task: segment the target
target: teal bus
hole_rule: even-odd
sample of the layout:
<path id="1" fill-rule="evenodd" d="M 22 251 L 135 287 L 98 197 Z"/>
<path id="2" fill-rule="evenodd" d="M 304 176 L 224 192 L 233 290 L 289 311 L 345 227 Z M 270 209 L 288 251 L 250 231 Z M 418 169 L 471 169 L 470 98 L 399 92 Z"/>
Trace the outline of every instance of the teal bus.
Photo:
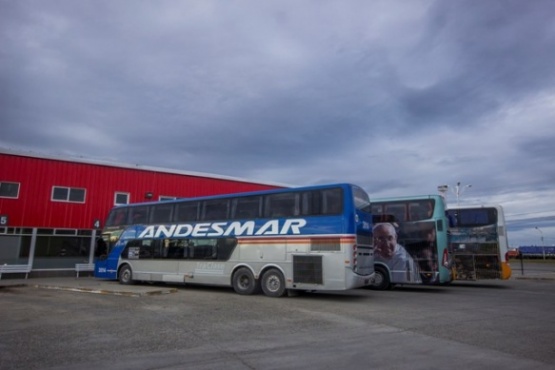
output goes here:
<path id="1" fill-rule="evenodd" d="M 448 248 L 448 223 L 444 199 L 438 195 L 413 196 L 372 199 L 374 251 L 375 249 L 375 278 L 373 288 L 380 290 L 388 289 L 398 284 L 421 284 L 434 285 L 447 284 L 452 281 L 451 260 Z"/>
<path id="2" fill-rule="evenodd" d="M 239 294 L 253 294 L 261 290 L 267 296 L 280 297 L 290 290 L 318 291 L 325 290 L 344 290 L 368 286 L 374 278 L 374 265 L 372 239 L 372 219 L 368 194 L 360 187 L 350 184 L 333 184 L 298 188 L 292 188 L 117 206 L 109 213 L 107 225 L 110 241 L 113 245 L 95 264 L 95 277 L 103 279 L 114 279 L 125 285 L 143 281 L 230 286 Z"/>

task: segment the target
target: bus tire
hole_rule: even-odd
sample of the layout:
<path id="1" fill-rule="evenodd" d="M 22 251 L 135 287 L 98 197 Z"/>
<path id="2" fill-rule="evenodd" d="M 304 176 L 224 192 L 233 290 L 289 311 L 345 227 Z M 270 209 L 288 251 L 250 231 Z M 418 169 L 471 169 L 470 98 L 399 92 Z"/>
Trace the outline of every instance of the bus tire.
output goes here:
<path id="1" fill-rule="evenodd" d="M 236 293 L 243 295 L 251 295 L 257 292 L 258 288 L 258 283 L 250 269 L 243 267 L 236 270 L 232 277 L 232 285 Z"/>
<path id="2" fill-rule="evenodd" d="M 132 273 L 131 267 L 128 265 L 124 265 L 120 270 L 118 275 L 118 279 L 120 283 L 120 284 L 127 285 L 131 285 L 134 283 Z"/>
<path id="3" fill-rule="evenodd" d="M 262 276 L 261 282 L 261 286 L 262 290 L 266 296 L 271 297 L 282 297 L 286 293 L 285 280 L 284 275 L 277 269 L 273 268 L 266 271 Z"/>
<path id="4" fill-rule="evenodd" d="M 391 289 L 392 286 L 390 280 L 389 274 L 387 269 L 382 266 L 375 266 L 375 278 L 374 282 L 371 286 L 372 289 L 377 290 L 386 290 Z"/>

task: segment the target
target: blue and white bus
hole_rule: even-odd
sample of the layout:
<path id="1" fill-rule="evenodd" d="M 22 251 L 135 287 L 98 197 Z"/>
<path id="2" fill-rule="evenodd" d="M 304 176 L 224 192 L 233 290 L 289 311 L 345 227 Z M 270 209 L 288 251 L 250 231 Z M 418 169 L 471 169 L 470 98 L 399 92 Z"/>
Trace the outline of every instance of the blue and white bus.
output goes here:
<path id="1" fill-rule="evenodd" d="M 284 189 L 127 205 L 115 207 L 108 218 L 115 219 L 115 214 L 125 214 L 119 229 L 110 223 L 110 234 L 120 236 L 107 256 L 95 263 L 95 277 L 105 279 L 116 279 L 123 284 L 130 284 L 136 281 L 152 281 L 230 286 L 239 294 L 253 294 L 262 290 L 265 295 L 275 297 L 283 296 L 289 290 L 346 290 L 370 285 L 374 277 L 374 265 L 372 239 L 372 221 L 369 197 L 359 186 L 348 184 L 329 185 Z M 141 213 L 143 217 L 139 223 L 132 222 L 132 215 Z"/>
<path id="2" fill-rule="evenodd" d="M 446 215 L 444 198 L 437 195 L 424 195 L 420 196 L 393 197 L 372 200 L 372 211 L 374 218 L 374 229 L 375 267 L 376 277 L 372 288 L 380 290 L 388 289 L 398 284 L 423 284 L 434 285 L 447 284 L 452 281 L 452 274 L 450 269 L 451 259 L 448 248 L 448 220 Z"/>

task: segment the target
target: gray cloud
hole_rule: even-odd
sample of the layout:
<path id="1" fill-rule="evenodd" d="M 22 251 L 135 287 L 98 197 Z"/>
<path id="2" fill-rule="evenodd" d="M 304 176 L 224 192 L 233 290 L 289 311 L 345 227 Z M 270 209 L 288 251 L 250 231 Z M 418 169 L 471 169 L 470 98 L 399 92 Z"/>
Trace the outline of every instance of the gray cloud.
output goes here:
<path id="1" fill-rule="evenodd" d="M 493 201 L 506 204 L 507 214 L 526 214 L 539 210 L 548 222 L 555 213 L 549 186 L 553 181 L 553 132 L 555 61 L 555 5 L 550 1 L 359 1 L 258 2 L 118 1 L 21 0 L 0 2 L 0 146 L 4 147 L 235 176 L 297 185 L 341 181 L 357 182 L 373 196 L 435 193 L 438 184 L 462 182 L 474 185 L 463 197 L 464 202 Z M 530 229 L 515 226 L 514 239 L 523 242 L 535 235 Z M 555 222 L 543 227 L 547 237 L 555 234 Z M 527 195 L 541 190 L 541 202 Z"/>

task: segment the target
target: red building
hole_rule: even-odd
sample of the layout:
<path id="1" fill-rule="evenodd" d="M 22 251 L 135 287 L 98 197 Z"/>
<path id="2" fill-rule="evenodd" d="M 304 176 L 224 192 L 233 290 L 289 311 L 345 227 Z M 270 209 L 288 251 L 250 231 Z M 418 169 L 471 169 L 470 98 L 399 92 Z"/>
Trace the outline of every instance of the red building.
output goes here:
<path id="1" fill-rule="evenodd" d="M 0 148 L 0 265 L 26 265 L 31 267 L 31 275 L 62 275 L 64 271 L 74 273 L 76 263 L 92 263 L 97 232 L 103 225 L 104 219 L 113 205 L 173 198 L 190 197 L 261 190 L 284 187 L 278 184 L 262 183 L 229 177 L 135 165 L 121 164 L 77 158 L 66 158 L 10 151 Z"/>

